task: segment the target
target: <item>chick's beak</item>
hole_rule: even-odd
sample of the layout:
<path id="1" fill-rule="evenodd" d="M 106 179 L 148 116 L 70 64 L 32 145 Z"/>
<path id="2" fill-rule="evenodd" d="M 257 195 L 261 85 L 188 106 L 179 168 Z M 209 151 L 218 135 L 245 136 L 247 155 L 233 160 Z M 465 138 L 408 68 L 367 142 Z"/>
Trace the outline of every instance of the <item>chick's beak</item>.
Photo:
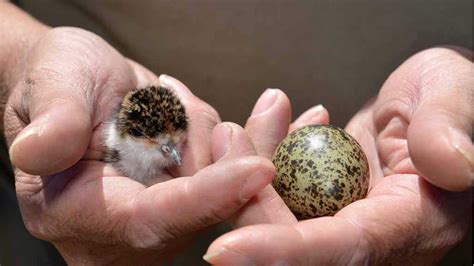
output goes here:
<path id="1" fill-rule="evenodd" d="M 181 167 L 182 163 L 181 157 L 174 143 L 169 143 L 165 145 L 168 147 L 166 152 L 167 156 L 177 165 Z"/>

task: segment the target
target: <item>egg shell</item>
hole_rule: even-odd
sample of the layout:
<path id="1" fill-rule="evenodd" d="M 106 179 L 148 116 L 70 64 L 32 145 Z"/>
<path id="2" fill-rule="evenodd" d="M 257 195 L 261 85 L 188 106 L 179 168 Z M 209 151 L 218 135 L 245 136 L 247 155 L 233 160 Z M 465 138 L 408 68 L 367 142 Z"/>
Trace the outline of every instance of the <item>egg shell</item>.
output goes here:
<path id="1" fill-rule="evenodd" d="M 342 129 L 328 125 L 310 125 L 301 128 L 291 133 L 279 144 L 273 158 L 273 162 L 276 168 L 276 176 L 273 181 L 273 186 L 298 219 L 305 219 L 323 216 L 333 215 L 339 210 L 351 203 L 366 196 L 369 185 L 369 167 L 367 159 L 359 143 L 351 136 Z"/>

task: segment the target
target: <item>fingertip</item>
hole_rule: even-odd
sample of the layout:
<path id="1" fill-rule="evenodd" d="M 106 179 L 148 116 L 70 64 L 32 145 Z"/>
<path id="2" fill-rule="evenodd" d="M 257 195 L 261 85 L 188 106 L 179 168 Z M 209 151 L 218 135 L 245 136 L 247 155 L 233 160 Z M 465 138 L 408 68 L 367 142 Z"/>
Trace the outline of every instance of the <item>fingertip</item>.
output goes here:
<path id="1" fill-rule="evenodd" d="M 440 123 L 439 117 L 436 119 L 432 118 L 418 119 L 414 120 L 408 129 L 408 143 L 409 153 L 413 163 L 422 176 L 435 186 L 451 191 L 463 191 L 473 186 L 474 174 L 474 147 L 470 138 L 466 132 L 459 128 L 452 125 L 452 121 L 447 121 Z"/>
<path id="2" fill-rule="evenodd" d="M 267 113 L 271 113 L 275 108 L 276 110 L 274 112 L 285 114 L 281 117 L 290 119 L 291 115 L 291 108 L 290 101 L 288 97 L 282 90 L 269 88 L 264 91 L 257 101 L 252 111 L 250 119 Z"/>
<path id="3" fill-rule="evenodd" d="M 160 86 L 174 90 L 182 100 L 184 100 L 192 96 L 194 96 L 190 89 L 187 86 L 177 79 L 169 75 L 165 74 L 161 74 L 158 78 L 158 79 Z"/>
<path id="4" fill-rule="evenodd" d="M 227 166 L 220 166 L 225 168 L 234 169 L 235 172 L 234 175 L 240 175 L 248 177 L 249 175 L 254 176 L 259 178 L 264 177 L 268 179 L 268 183 L 270 182 L 275 174 L 275 168 L 272 162 L 268 159 L 264 157 L 253 155 L 246 155 L 244 156 L 239 156 L 238 158 L 234 158 L 228 162 L 221 162 Z M 246 175 L 242 175 L 245 171 Z"/>
<path id="5" fill-rule="evenodd" d="M 78 161 L 87 149 L 92 129 L 89 115 L 84 112 L 83 108 L 73 105 L 57 106 L 34 118 L 32 122 L 20 132 L 13 142 L 9 151 L 12 164 L 26 173 L 33 175 L 50 175 L 64 170 L 68 168 Z"/>
<path id="6" fill-rule="evenodd" d="M 257 265 L 257 263 L 251 258 L 245 255 L 244 253 L 236 252 L 230 249 L 224 248 L 226 247 L 222 247 L 212 251 L 212 250 L 207 252 L 203 257 L 205 261 L 212 265 Z"/>
<path id="7" fill-rule="evenodd" d="M 287 134 L 291 119 L 291 105 L 289 100 L 285 93 L 278 89 L 269 89 L 260 97 L 255 106 L 250 117 L 246 123 L 245 128 L 251 138 L 256 150 L 259 155 L 269 158 L 272 156 L 276 147 Z"/>
<path id="8" fill-rule="evenodd" d="M 297 129 L 307 125 L 316 124 L 329 124 L 330 119 L 329 118 L 329 113 L 327 109 L 321 104 L 319 104 L 309 109 L 302 114 L 290 125 L 290 129 L 289 132 L 291 132 Z"/>
<path id="9" fill-rule="evenodd" d="M 246 253 L 246 249 L 250 246 L 259 241 L 258 237 L 259 233 L 246 241 L 245 242 L 245 238 L 250 236 L 249 232 L 251 233 L 256 226 L 252 226 L 247 228 L 243 228 L 235 231 L 232 231 L 219 237 L 211 243 L 203 257 L 205 261 L 213 265 L 232 265 L 233 262 L 237 262 L 242 261 L 246 264 L 234 264 L 237 265 L 254 265 L 256 264 L 253 260 L 248 257 Z M 234 251 L 238 249 L 238 252 Z"/>
<path id="10" fill-rule="evenodd" d="M 241 156 L 254 155 L 256 154 L 255 150 L 249 137 L 242 127 L 237 124 L 229 122 L 223 122 L 214 127 L 212 134 L 212 153 L 213 161 L 217 161 L 221 159 L 228 159 L 237 157 Z"/>
<path id="11" fill-rule="evenodd" d="M 254 225 L 245 227 L 228 233 L 218 238 L 212 242 L 203 258 L 212 265 L 306 265 L 305 257 L 304 253 L 306 249 L 303 245 L 302 239 L 297 231 L 292 227 L 286 225 L 268 224 L 263 225 Z"/>

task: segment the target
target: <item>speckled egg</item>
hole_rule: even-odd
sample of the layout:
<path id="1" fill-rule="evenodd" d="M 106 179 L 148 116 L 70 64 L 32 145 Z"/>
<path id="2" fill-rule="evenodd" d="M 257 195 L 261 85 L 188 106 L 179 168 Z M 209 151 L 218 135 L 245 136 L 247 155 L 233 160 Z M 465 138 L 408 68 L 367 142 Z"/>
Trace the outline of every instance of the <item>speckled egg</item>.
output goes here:
<path id="1" fill-rule="evenodd" d="M 273 186 L 298 219 L 305 219 L 323 216 L 334 215 L 338 210 L 351 203 L 366 196 L 369 184 L 369 168 L 367 159 L 361 147 L 356 140 L 342 129 L 327 125 L 309 125 L 292 132 L 279 145 L 273 158 L 276 169 L 276 176 L 273 182 Z"/>

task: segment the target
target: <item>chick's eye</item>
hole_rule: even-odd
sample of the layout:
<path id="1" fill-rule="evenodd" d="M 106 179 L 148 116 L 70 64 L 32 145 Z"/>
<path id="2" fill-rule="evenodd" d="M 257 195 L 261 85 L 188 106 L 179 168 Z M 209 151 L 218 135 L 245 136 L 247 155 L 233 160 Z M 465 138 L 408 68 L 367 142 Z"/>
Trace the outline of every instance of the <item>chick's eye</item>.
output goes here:
<path id="1" fill-rule="evenodd" d="M 136 137 L 142 136 L 142 133 L 138 130 L 135 128 L 133 128 L 129 130 L 128 133 L 133 136 Z"/>
<path id="2" fill-rule="evenodd" d="M 170 147 L 166 145 L 163 145 L 162 148 L 163 152 L 168 153 L 172 152 L 171 151 Z"/>

